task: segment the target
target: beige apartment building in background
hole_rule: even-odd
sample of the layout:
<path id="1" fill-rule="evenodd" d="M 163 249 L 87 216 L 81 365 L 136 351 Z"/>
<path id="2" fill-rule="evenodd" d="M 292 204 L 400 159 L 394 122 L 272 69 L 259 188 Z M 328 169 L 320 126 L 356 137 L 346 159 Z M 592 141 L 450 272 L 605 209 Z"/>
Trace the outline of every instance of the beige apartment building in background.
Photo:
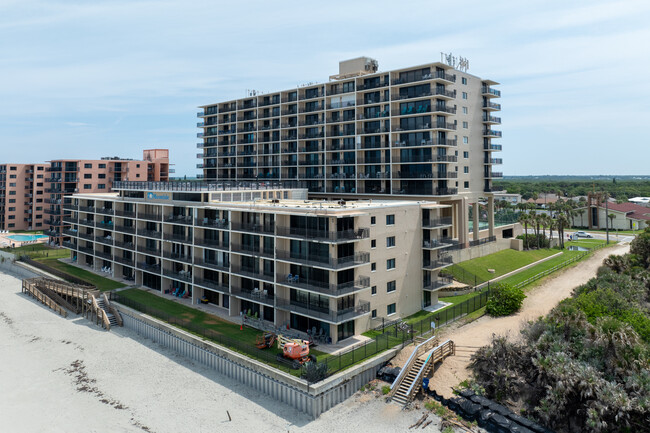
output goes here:
<path id="1" fill-rule="evenodd" d="M 42 230 L 45 225 L 45 188 L 46 164 L 0 164 L 0 230 Z"/>
<path id="2" fill-rule="evenodd" d="M 362 57 L 339 63 L 339 74 L 331 76 L 328 83 L 311 83 L 288 90 L 264 93 L 250 92 L 249 97 L 203 105 L 197 116 L 203 119 L 196 125 L 203 131 L 198 133 L 202 174 L 203 179 L 222 181 L 298 181 L 308 189 L 310 197 L 353 200 L 369 198 L 426 200 L 433 199 L 455 207 L 454 232 L 462 244 L 469 244 L 469 206 L 473 206 L 475 218 L 472 224 L 478 225 L 479 200 L 487 199 L 489 238 L 494 236 L 494 200 L 492 194 L 492 180 L 503 176 L 493 168 L 503 162 L 494 155 L 503 148 L 492 141 L 503 134 L 494 128 L 502 120 L 493 114 L 502 108 L 495 100 L 501 92 L 493 88 L 497 82 L 472 75 L 441 62 L 435 62 L 383 72 L 379 72 L 376 60 Z M 479 242 L 479 231 L 474 229 L 472 241 Z"/>

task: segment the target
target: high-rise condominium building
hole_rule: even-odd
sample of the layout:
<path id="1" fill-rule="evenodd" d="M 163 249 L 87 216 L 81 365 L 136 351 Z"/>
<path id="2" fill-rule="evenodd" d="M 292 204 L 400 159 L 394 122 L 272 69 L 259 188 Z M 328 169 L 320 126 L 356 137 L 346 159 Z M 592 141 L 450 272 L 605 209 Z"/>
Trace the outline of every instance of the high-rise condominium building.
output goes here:
<path id="1" fill-rule="evenodd" d="M 168 181 L 170 172 L 169 161 L 169 151 L 165 149 L 144 150 L 142 160 L 125 159 L 117 157 L 107 157 L 97 160 L 62 159 L 50 161 L 50 165 L 46 169 L 48 175 L 45 181 L 49 186 L 45 191 L 46 195 L 45 201 L 47 206 L 44 212 L 50 216 L 44 223 L 49 229 L 45 232 L 59 245 L 65 236 L 65 230 L 70 224 L 70 212 L 65 209 L 63 205 L 70 202 L 69 198 L 72 194 L 80 192 L 102 192 L 111 191 L 114 182 L 130 180 L 137 181 Z"/>
<path id="2" fill-rule="evenodd" d="M 45 169 L 45 164 L 0 164 L 0 230 L 39 230 L 43 228 L 44 222 L 43 212 L 45 207 L 44 185 Z"/>
<path id="3" fill-rule="evenodd" d="M 492 142 L 502 134 L 493 128 L 502 121 L 493 115 L 501 106 L 493 101 L 501 94 L 492 87 L 498 83 L 457 70 L 446 64 L 438 62 L 378 73 L 376 61 L 364 57 L 339 63 L 339 72 L 326 83 L 313 83 L 287 90 L 262 94 L 251 93 L 249 97 L 206 105 L 196 116 L 204 118 L 198 125 L 203 131 L 199 133 L 202 163 L 198 164 L 205 180 L 299 180 L 308 188 L 311 197 L 429 199 L 434 196 L 438 202 L 452 204 L 460 216 L 461 231 L 467 232 L 467 203 L 473 204 L 478 216 L 478 199 L 492 190 L 492 179 L 502 177 L 502 173 L 493 171 L 493 166 L 502 163 L 494 155 L 502 146 Z"/>

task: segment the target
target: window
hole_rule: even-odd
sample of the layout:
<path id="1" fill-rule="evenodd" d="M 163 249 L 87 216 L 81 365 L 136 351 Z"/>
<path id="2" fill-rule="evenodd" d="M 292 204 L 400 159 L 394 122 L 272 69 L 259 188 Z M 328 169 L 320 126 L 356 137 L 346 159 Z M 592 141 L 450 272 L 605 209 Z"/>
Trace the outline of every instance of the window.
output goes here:
<path id="1" fill-rule="evenodd" d="M 106 174 L 104 173 L 99 173 L 98 176 L 99 179 L 104 179 L 106 178 Z"/>
<path id="2" fill-rule="evenodd" d="M 462 92 L 462 99 L 463 99 L 467 100 L 468 98 L 468 96 L 467 92 Z"/>
<path id="3" fill-rule="evenodd" d="M 136 164 L 136 168 L 140 168 L 140 164 Z"/>
<path id="4" fill-rule="evenodd" d="M 104 184 L 98 184 L 98 189 L 106 189 L 106 185 Z"/>
<path id="5" fill-rule="evenodd" d="M 468 108 L 466 107 L 462 107 L 462 110 L 463 114 L 468 114 Z"/>
<path id="6" fill-rule="evenodd" d="M 468 138 L 469 137 L 465 136 L 463 138 L 463 144 L 468 144 Z"/>
<path id="7" fill-rule="evenodd" d="M 463 154 L 463 158 L 468 159 L 469 157 L 469 153 L 468 151 L 464 151 Z"/>
<path id="8" fill-rule="evenodd" d="M 371 272 L 375 272 L 376 270 L 376 262 L 372 262 L 374 263 L 371 263 Z"/>
<path id="9" fill-rule="evenodd" d="M 387 284 L 387 293 L 390 293 L 395 291 L 396 289 L 396 281 L 392 280 L 394 281 L 389 281 Z"/>
<path id="10" fill-rule="evenodd" d="M 11 211 L 15 211 L 16 208 L 14 207 L 9 207 L 8 210 Z"/>
<path id="11" fill-rule="evenodd" d="M 84 168 L 88 169 L 92 169 L 92 163 L 84 163 Z"/>
<path id="12" fill-rule="evenodd" d="M 395 215 L 393 214 L 389 215 L 386 215 L 386 225 L 394 225 L 395 223 Z"/>
<path id="13" fill-rule="evenodd" d="M 386 238 L 386 247 L 388 248 L 395 247 L 395 236 L 391 236 Z"/>
<path id="14" fill-rule="evenodd" d="M 92 174 L 90 173 L 85 173 L 84 175 L 84 179 L 92 179 Z"/>
<path id="15" fill-rule="evenodd" d="M 469 181 L 465 181 L 464 184 L 464 188 L 468 189 L 469 187 Z"/>
<path id="16" fill-rule="evenodd" d="M 16 183 L 15 182 L 13 183 L 9 183 L 9 186 L 12 187 L 16 187 Z"/>
<path id="17" fill-rule="evenodd" d="M 136 173 L 136 178 L 139 178 L 140 176 L 140 174 L 138 173 Z"/>
<path id="18" fill-rule="evenodd" d="M 15 179 L 18 177 L 14 174 L 12 175 L 10 175 L 10 179 Z"/>
<path id="19" fill-rule="evenodd" d="M 372 286 L 371 289 L 371 293 L 372 295 L 376 295 L 377 291 L 377 286 Z"/>
<path id="20" fill-rule="evenodd" d="M 463 168 L 463 172 L 466 174 L 470 173 L 469 172 L 469 168 L 468 166 L 464 166 Z"/>
<path id="21" fill-rule="evenodd" d="M 371 248 L 376 248 L 376 239 L 372 239 L 371 242 Z"/>
<path id="22" fill-rule="evenodd" d="M 371 317 L 374 318 L 378 317 L 377 316 L 377 310 L 375 309 L 373 309 L 371 313 Z"/>
<path id="23" fill-rule="evenodd" d="M 10 215 L 9 214 L 8 219 L 13 220 L 11 219 L 15 219 L 15 215 Z"/>
<path id="24" fill-rule="evenodd" d="M 463 85 L 467 85 L 467 81 L 468 81 L 466 77 L 462 77 L 461 80 L 461 81 Z"/>
<path id="25" fill-rule="evenodd" d="M 92 187 L 92 185 L 90 184 L 84 184 L 84 189 L 91 189 Z"/>
<path id="26" fill-rule="evenodd" d="M 376 218 L 377 217 L 373 216 L 371 218 L 371 225 L 375 225 L 376 223 Z"/>
<path id="27" fill-rule="evenodd" d="M 16 191 L 9 191 L 9 195 L 16 195 Z"/>
<path id="28" fill-rule="evenodd" d="M 462 124 L 464 129 L 468 129 L 468 123 L 467 121 L 463 121 Z"/>
<path id="29" fill-rule="evenodd" d="M 98 168 L 103 169 L 104 169 L 106 168 L 106 164 L 100 164 L 99 163 Z"/>
<path id="30" fill-rule="evenodd" d="M 396 303 L 392 303 L 392 304 L 387 305 L 387 315 L 391 315 L 396 313 Z"/>
<path id="31" fill-rule="evenodd" d="M 10 166 L 10 171 L 16 171 L 17 169 L 17 167 L 13 166 L 11 168 Z"/>
<path id="32" fill-rule="evenodd" d="M 386 263 L 387 269 L 388 270 L 394 269 L 395 267 L 395 258 L 391 258 L 393 259 L 388 259 Z"/>

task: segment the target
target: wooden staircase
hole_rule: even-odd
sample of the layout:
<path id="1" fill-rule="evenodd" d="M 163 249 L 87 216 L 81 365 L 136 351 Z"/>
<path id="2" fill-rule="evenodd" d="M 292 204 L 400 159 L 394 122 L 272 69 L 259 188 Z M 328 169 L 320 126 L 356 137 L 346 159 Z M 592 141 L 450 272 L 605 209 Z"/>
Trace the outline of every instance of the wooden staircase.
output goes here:
<path id="1" fill-rule="evenodd" d="M 107 307 L 103 298 L 98 298 L 96 302 L 98 307 L 105 316 L 109 324 L 107 328 L 109 331 L 111 326 L 118 326 L 118 322 L 116 317 L 114 314 L 107 312 Z"/>
<path id="2" fill-rule="evenodd" d="M 454 341 L 448 340 L 439 345 L 437 340 L 432 337 L 418 345 L 391 387 L 391 392 L 389 396 L 393 402 L 403 405 L 408 404 L 420 390 L 422 386 L 423 379 L 429 375 L 433 367 L 437 362 L 441 362 L 447 357 L 455 354 Z M 431 348 L 434 343 L 435 347 Z"/>

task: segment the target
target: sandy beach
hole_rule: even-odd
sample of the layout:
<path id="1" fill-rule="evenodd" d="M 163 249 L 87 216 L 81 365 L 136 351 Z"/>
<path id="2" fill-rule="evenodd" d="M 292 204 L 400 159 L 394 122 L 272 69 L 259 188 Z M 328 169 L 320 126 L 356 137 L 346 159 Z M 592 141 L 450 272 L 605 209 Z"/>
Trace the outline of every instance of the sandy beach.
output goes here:
<path id="1" fill-rule="evenodd" d="M 20 280 L 0 272 L 0 405 L 1 430 L 11 432 L 153 432 L 157 433 L 200 432 L 343 432 L 362 431 L 385 432 L 405 431 L 421 417 L 423 410 L 404 411 L 371 393 L 359 393 L 314 420 L 288 407 L 155 344 L 124 328 L 115 328 L 108 333 L 82 317 L 71 315 L 64 319 L 20 292 Z M 438 420 L 427 426 L 426 431 L 437 431 Z"/>

